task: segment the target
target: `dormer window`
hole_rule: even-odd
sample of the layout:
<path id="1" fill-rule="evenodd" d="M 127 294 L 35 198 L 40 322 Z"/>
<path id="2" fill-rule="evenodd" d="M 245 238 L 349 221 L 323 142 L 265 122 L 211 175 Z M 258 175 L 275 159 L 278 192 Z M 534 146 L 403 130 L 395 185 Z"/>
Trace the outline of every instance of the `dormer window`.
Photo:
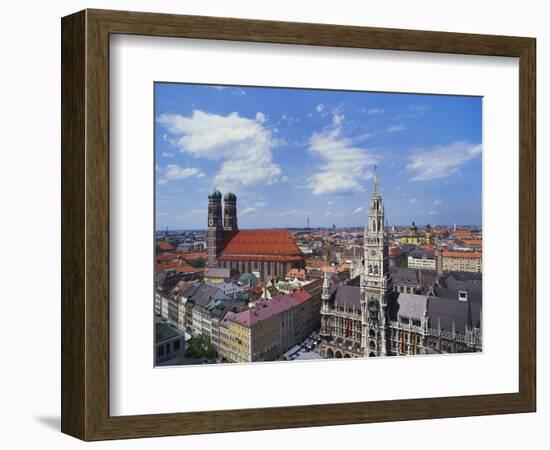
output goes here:
<path id="1" fill-rule="evenodd" d="M 466 291 L 458 291 L 458 297 L 459 301 L 467 301 L 468 299 L 468 292 Z"/>

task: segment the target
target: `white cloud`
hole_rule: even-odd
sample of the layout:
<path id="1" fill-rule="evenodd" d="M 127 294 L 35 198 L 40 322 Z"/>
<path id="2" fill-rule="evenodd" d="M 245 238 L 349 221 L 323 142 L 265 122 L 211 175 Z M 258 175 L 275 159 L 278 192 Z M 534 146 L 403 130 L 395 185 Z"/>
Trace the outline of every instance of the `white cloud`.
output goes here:
<path id="1" fill-rule="evenodd" d="M 242 215 L 249 215 L 255 212 L 256 210 L 257 209 L 253 207 L 250 207 L 246 208 L 242 211 L 239 213 Z"/>
<path id="2" fill-rule="evenodd" d="M 165 157 L 166 157 L 170 158 L 174 156 L 174 154 L 170 152 L 162 152 L 162 156 Z"/>
<path id="3" fill-rule="evenodd" d="M 436 200 L 438 199 L 434 200 L 433 205 L 436 206 L 441 204 L 442 203 L 441 200 Z"/>
<path id="4" fill-rule="evenodd" d="M 287 216 L 299 216 L 307 214 L 303 211 L 299 210 L 289 210 L 281 213 L 280 212 L 280 216 L 286 217 Z"/>
<path id="5" fill-rule="evenodd" d="M 336 112 L 333 116 L 333 127 L 312 135 L 309 144 L 309 152 L 322 160 L 319 170 L 307 179 L 307 184 L 314 195 L 332 194 L 339 195 L 341 194 L 363 192 L 364 189 L 360 182 L 371 175 L 367 167 L 376 163 L 377 158 L 366 149 L 355 147 L 352 139 L 341 136 L 343 116 Z"/>
<path id="6" fill-rule="evenodd" d="M 356 141 L 362 141 L 367 139 L 371 137 L 372 137 L 373 134 L 371 133 L 363 133 L 355 138 Z"/>
<path id="7" fill-rule="evenodd" d="M 282 174 L 281 168 L 273 162 L 272 150 L 277 146 L 277 141 L 272 135 L 271 130 L 265 127 L 261 120 L 263 113 L 257 113 L 254 119 L 243 118 L 236 112 L 223 116 L 195 110 L 191 116 L 172 115 L 164 114 L 158 118 L 158 122 L 164 125 L 173 137 L 172 142 L 180 151 L 197 158 L 204 158 L 221 162 L 219 169 L 214 178 L 214 183 L 221 189 L 234 188 L 238 186 L 249 186 L 261 184 L 272 184 L 278 181 Z"/>
<path id="8" fill-rule="evenodd" d="M 242 89 L 237 87 L 229 86 L 211 85 L 213 86 L 207 86 L 209 87 L 219 91 L 226 90 L 227 90 L 234 95 L 246 95 L 246 91 Z"/>
<path id="9" fill-rule="evenodd" d="M 416 106 L 411 106 L 409 109 L 412 111 L 422 113 L 427 111 L 430 110 L 430 106 L 428 105 L 414 105 Z"/>
<path id="10" fill-rule="evenodd" d="M 384 113 L 384 109 L 378 108 L 370 108 L 372 109 L 368 109 L 367 112 L 368 115 L 376 115 Z"/>
<path id="11" fill-rule="evenodd" d="M 351 213 L 354 215 L 363 213 L 365 211 L 365 207 L 362 206 L 357 208 Z"/>
<path id="12" fill-rule="evenodd" d="M 299 119 L 291 116 L 284 112 L 281 117 L 281 120 L 287 124 L 289 126 L 290 126 L 299 121 Z"/>
<path id="13" fill-rule="evenodd" d="M 432 216 L 434 215 L 438 215 L 438 212 L 436 211 L 430 211 L 429 210 L 428 215 Z"/>
<path id="14" fill-rule="evenodd" d="M 321 103 L 317 105 L 316 108 L 315 108 L 318 113 L 321 113 L 324 109 L 324 104 Z"/>
<path id="15" fill-rule="evenodd" d="M 338 113 L 334 113 L 333 116 L 333 126 L 338 127 L 342 124 L 345 117 L 343 114 Z"/>
<path id="16" fill-rule="evenodd" d="M 262 124 L 265 123 L 266 119 L 266 115 L 261 112 L 257 112 L 256 115 L 256 120 L 257 122 Z"/>
<path id="17" fill-rule="evenodd" d="M 400 124 L 395 124 L 390 126 L 384 130 L 387 133 L 392 133 L 402 131 L 406 129 L 406 125 L 403 123 L 398 123 Z"/>
<path id="18" fill-rule="evenodd" d="M 163 178 L 160 178 L 157 183 L 160 186 L 166 185 L 167 184 L 167 180 Z"/>
<path id="19" fill-rule="evenodd" d="M 411 198 L 410 201 L 410 203 L 417 203 L 417 199 L 415 198 Z"/>
<path id="20" fill-rule="evenodd" d="M 482 152 L 482 144 L 472 144 L 461 141 L 444 146 L 439 146 L 430 150 L 417 150 L 410 158 L 410 162 L 407 166 L 407 170 L 412 173 L 412 181 L 421 181 L 442 178 L 455 175 L 465 163 L 480 156 Z"/>
<path id="21" fill-rule="evenodd" d="M 198 176 L 202 177 L 206 175 L 199 170 L 200 169 L 190 167 L 186 168 L 183 168 L 175 164 L 168 164 L 164 172 L 164 177 L 168 180 L 175 180 L 182 179 L 194 176 Z"/>

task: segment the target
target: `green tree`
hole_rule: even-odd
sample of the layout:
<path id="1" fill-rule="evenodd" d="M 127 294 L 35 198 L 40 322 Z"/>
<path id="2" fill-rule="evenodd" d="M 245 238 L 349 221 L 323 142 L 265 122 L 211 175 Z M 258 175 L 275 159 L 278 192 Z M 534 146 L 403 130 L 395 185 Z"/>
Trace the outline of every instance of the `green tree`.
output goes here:
<path id="1" fill-rule="evenodd" d="M 202 258 L 200 258 L 190 262 L 190 265 L 195 268 L 202 268 L 206 266 L 206 260 Z"/>
<path id="2" fill-rule="evenodd" d="M 188 356 L 195 358 L 207 358 L 212 359 L 216 357 L 216 352 L 214 348 L 210 342 L 203 336 L 196 336 L 190 340 L 187 352 Z"/>

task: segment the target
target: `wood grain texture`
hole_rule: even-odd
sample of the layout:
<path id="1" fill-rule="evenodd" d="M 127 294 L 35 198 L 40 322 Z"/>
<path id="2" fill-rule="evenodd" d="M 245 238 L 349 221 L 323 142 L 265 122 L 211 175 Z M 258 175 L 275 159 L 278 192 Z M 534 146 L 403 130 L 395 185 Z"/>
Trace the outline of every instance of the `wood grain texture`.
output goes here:
<path id="1" fill-rule="evenodd" d="M 61 280 L 62 294 L 61 352 L 62 356 L 61 379 L 62 386 L 61 431 L 83 437 L 85 430 L 84 418 L 85 404 L 85 316 L 84 312 L 85 292 L 85 252 L 84 248 L 85 222 L 84 198 L 85 194 L 85 69 L 85 12 L 79 12 L 63 19 L 61 56 L 62 62 L 62 126 L 61 130 L 62 158 L 61 162 L 62 180 L 61 188 L 62 198 L 61 210 L 62 250 L 62 276 Z"/>
<path id="2" fill-rule="evenodd" d="M 536 144 L 535 139 L 535 39 L 528 38 L 263 21 L 114 11 L 87 10 L 62 19 L 62 242 L 62 431 L 85 440 L 111 439 L 329 425 L 535 411 L 536 402 L 535 261 L 536 256 L 535 199 Z M 109 64 L 109 35 L 114 33 L 191 38 L 427 52 L 519 57 L 520 63 L 520 206 L 520 315 L 519 392 L 506 394 L 253 409 L 224 411 L 109 417 Z"/>

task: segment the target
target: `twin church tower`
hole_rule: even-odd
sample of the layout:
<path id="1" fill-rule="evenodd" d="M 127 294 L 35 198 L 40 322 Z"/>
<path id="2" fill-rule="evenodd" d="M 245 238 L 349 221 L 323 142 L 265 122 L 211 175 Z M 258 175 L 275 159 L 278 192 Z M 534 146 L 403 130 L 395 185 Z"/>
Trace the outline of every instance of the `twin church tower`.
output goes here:
<path id="1" fill-rule="evenodd" d="M 216 267 L 217 258 L 221 251 L 226 240 L 230 239 L 238 231 L 237 218 L 237 196 L 229 191 L 224 197 L 224 211 L 222 216 L 222 193 L 215 188 L 208 197 L 208 221 L 206 234 L 207 256 L 208 267 Z"/>

